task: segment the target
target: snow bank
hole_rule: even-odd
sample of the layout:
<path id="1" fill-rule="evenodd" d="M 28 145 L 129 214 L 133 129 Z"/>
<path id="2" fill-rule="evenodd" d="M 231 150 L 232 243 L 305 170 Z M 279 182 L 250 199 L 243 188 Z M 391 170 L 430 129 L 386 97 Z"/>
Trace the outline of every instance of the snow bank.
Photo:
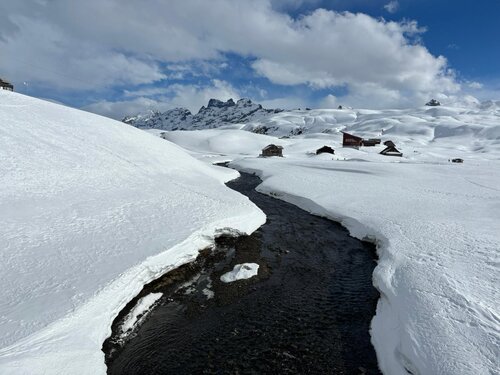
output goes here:
<path id="1" fill-rule="evenodd" d="M 354 237 L 376 241 L 380 260 L 374 274 L 374 283 L 381 293 L 376 315 L 372 323 L 372 340 L 377 352 L 380 367 L 385 374 L 401 374 L 409 371 L 414 374 L 481 374 L 494 373 L 498 368 L 500 333 L 498 302 L 500 239 L 499 225 L 500 221 L 500 176 L 492 171 L 500 168 L 500 162 L 487 162 L 461 166 L 400 163 L 377 163 L 312 160 L 303 161 L 280 159 L 260 160 L 256 158 L 237 161 L 233 165 L 244 171 L 258 172 L 264 180 L 258 190 L 297 205 L 305 210 L 340 221 Z"/>
<path id="2" fill-rule="evenodd" d="M 284 145 L 284 158 L 256 158 L 259 152 L 256 134 L 223 130 L 176 133 L 169 133 L 169 138 L 190 148 L 192 154 L 201 159 L 210 152 L 216 154 L 224 152 L 224 148 L 214 148 L 205 140 L 216 138 L 221 145 L 226 134 L 230 134 L 230 144 L 252 146 L 239 153 L 238 147 L 231 147 L 225 158 L 235 159 L 231 165 L 245 171 L 258 173 L 264 181 L 257 190 L 287 201 L 311 212 L 340 222 L 357 238 L 376 242 L 380 260 L 374 274 L 374 283 L 381 293 L 371 333 L 381 369 L 386 374 L 491 374 L 498 373 L 500 352 L 500 314 L 499 310 L 500 240 L 500 113 L 495 110 L 452 108 L 431 109 L 427 108 L 391 111 L 344 111 L 352 117 L 342 124 L 336 117 L 338 111 L 326 110 L 308 111 L 304 115 L 298 112 L 276 115 L 276 135 L 288 134 L 292 127 L 314 122 L 314 118 L 332 116 L 329 120 L 334 132 L 301 135 L 287 139 L 266 138 L 266 142 Z M 391 139 L 404 154 L 402 158 L 388 157 L 377 154 L 383 146 L 365 147 L 358 150 L 341 147 L 342 136 L 335 132 L 338 127 L 349 128 L 356 134 L 381 137 L 383 141 Z M 314 151 L 324 145 L 334 146 L 334 156 L 314 155 Z M 448 158 L 463 157 L 465 164 L 451 164 Z"/>
<path id="3" fill-rule="evenodd" d="M 234 266 L 233 270 L 221 275 L 220 280 L 225 283 L 230 283 L 235 281 L 244 279 L 248 279 L 258 274 L 259 265 L 255 263 L 245 263 L 241 264 L 238 264 Z"/>
<path id="4" fill-rule="evenodd" d="M 97 374 L 106 372 L 101 345 L 110 332 L 111 323 L 120 310 L 141 290 L 143 285 L 172 269 L 195 258 L 199 249 L 211 245 L 215 233 L 229 230 L 250 233 L 265 221 L 265 216 L 245 197 L 225 187 L 223 182 L 236 177 L 236 172 L 207 165 L 191 157 L 179 147 L 135 128 L 106 118 L 6 91 L 0 91 L 0 257 L 0 374 L 7 374 Z"/>
<path id="5" fill-rule="evenodd" d="M 133 329 L 136 325 L 145 315 L 158 300 L 162 297 L 163 293 L 151 293 L 146 296 L 141 298 L 140 298 L 136 305 L 129 313 L 126 317 L 121 327 L 121 331 L 126 334 L 128 331 Z"/>

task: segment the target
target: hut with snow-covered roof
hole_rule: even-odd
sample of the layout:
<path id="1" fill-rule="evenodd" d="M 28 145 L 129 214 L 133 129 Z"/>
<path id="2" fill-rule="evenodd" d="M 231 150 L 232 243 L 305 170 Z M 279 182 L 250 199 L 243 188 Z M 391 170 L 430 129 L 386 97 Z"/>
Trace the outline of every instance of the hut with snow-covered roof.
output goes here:
<path id="1" fill-rule="evenodd" d="M 283 147 L 278 145 L 270 144 L 262 149 L 261 157 L 270 157 L 274 156 L 283 157 L 282 153 Z"/>

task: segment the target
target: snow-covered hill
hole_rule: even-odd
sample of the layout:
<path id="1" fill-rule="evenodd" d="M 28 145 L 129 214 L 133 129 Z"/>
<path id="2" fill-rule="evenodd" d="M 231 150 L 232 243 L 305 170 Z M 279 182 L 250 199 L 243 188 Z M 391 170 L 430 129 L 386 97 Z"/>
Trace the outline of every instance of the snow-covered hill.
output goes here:
<path id="1" fill-rule="evenodd" d="M 10 92 L 0 90 L 0 284 L 0 374 L 104 374 L 106 370 L 101 345 L 110 332 L 111 323 L 120 310 L 140 291 L 143 285 L 174 267 L 192 260 L 200 249 L 210 244 L 216 232 L 230 228 L 243 232 L 252 232 L 266 220 L 263 213 L 244 197 L 224 186 L 223 182 L 236 176 L 234 172 L 202 163 L 169 142 L 117 121 Z"/>
<path id="2" fill-rule="evenodd" d="M 191 130 L 215 128 L 225 125 L 232 124 L 244 123 L 264 118 L 272 114 L 281 112 L 281 109 L 272 110 L 264 109 L 260 104 L 256 104 L 248 99 L 240 99 L 235 103 L 231 98 L 226 102 L 214 99 L 210 99 L 206 108 L 204 105 L 197 114 L 193 115 L 188 109 L 180 108 L 169 110 L 165 112 L 151 111 L 147 113 L 125 117 L 122 121 L 139 128 L 144 128 L 168 130 Z"/>

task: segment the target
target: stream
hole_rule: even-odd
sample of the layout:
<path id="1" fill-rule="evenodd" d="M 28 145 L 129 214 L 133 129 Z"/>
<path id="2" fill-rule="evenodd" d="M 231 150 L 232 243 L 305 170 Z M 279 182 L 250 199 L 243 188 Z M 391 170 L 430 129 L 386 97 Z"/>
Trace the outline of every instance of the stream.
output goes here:
<path id="1" fill-rule="evenodd" d="M 113 323 L 113 334 L 103 345 L 109 374 L 379 374 L 375 352 L 370 340 L 370 321 L 374 315 L 379 294 L 372 284 L 372 276 L 376 261 L 375 245 L 355 239 L 339 224 L 321 217 L 314 216 L 290 204 L 254 191 L 261 180 L 253 175 L 241 173 L 241 177 L 227 184 L 231 188 L 249 197 L 267 216 L 267 222 L 252 235 L 236 237 L 224 236 L 217 238 L 215 248 L 202 250 L 195 262 L 180 267 L 145 287 L 139 296 L 126 307 Z M 139 298 L 153 292 L 164 294 L 137 328 L 124 337 L 119 331 L 124 318 Z M 226 284 L 220 281 L 220 276 L 233 269 L 234 265 L 247 262 L 259 264 L 258 276 Z"/>

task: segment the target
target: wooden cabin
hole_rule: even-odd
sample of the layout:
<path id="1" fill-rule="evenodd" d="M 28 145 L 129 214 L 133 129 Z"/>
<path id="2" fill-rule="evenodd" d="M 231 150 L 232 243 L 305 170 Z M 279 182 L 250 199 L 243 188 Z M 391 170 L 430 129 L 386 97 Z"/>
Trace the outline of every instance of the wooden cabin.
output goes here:
<path id="1" fill-rule="evenodd" d="M 376 139 L 370 138 L 372 139 L 363 139 L 362 144 L 362 146 L 368 147 L 373 146 L 375 146 L 381 143 L 381 141 L 380 139 Z"/>
<path id="2" fill-rule="evenodd" d="M 14 86 L 10 83 L 0 78 L 0 88 L 6 90 L 13 91 Z"/>
<path id="3" fill-rule="evenodd" d="M 270 157 L 274 156 L 283 157 L 282 153 L 283 147 L 272 144 L 270 144 L 262 149 L 261 157 Z"/>
<path id="4" fill-rule="evenodd" d="M 349 147 L 358 148 L 363 145 L 362 144 L 363 139 L 361 138 L 345 132 L 341 132 L 343 133 L 343 147 Z"/>
<path id="5" fill-rule="evenodd" d="M 333 149 L 330 147 L 325 145 L 318 149 L 316 152 L 317 155 L 324 153 L 334 154 L 334 149 Z"/>
<path id="6" fill-rule="evenodd" d="M 403 155 L 400 151 L 396 149 L 397 148 L 393 146 L 389 146 L 384 149 L 384 150 L 379 153 L 386 156 L 393 156 L 402 157 Z"/>

